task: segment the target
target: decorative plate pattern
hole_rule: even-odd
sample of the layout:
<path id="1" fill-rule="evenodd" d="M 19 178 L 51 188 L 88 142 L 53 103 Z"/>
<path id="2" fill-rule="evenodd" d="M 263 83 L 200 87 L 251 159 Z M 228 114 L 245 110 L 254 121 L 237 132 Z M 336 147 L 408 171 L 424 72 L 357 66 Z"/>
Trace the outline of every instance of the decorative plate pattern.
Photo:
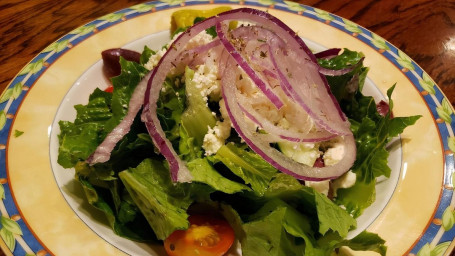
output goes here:
<path id="1" fill-rule="evenodd" d="M 397 244 L 392 244 L 392 251 L 404 255 L 433 256 L 444 255 L 453 249 L 452 241 L 455 236 L 455 197 L 453 189 L 455 183 L 454 166 L 455 138 L 454 132 L 455 120 L 453 107 L 433 81 L 417 64 L 404 53 L 379 36 L 352 22 L 322 10 L 288 1 L 270 0 L 247 1 L 239 0 L 218 0 L 214 1 L 194 0 L 164 0 L 157 2 L 151 2 L 138 5 L 104 16 L 72 31 L 47 47 L 20 71 L 0 97 L 0 225 L 0 236 L 3 241 L 2 248 L 11 252 L 15 255 L 36 255 L 61 254 L 63 249 L 47 245 L 42 238 L 42 230 L 37 228 L 32 224 L 38 217 L 28 215 L 31 205 L 23 205 L 21 190 L 26 190 L 14 175 L 17 173 L 15 162 L 25 161 L 26 151 L 22 156 L 13 149 L 20 147 L 20 139 L 34 133 L 33 128 L 25 128 L 16 117 L 20 114 L 22 118 L 26 118 L 28 109 L 26 105 L 28 96 L 45 74 L 59 58 L 70 53 L 72 49 L 90 38 L 100 36 L 99 34 L 113 27 L 147 15 L 156 15 L 161 12 L 185 6 L 205 6 L 213 4 L 233 5 L 233 7 L 248 6 L 267 8 L 270 12 L 277 13 L 287 23 L 286 16 L 300 16 L 310 22 L 316 21 L 320 23 L 329 35 L 343 32 L 347 42 L 357 42 L 346 46 L 357 51 L 356 46 L 360 44 L 376 54 L 369 63 L 369 54 L 366 59 L 367 63 L 374 65 L 377 58 L 383 57 L 402 73 L 405 81 L 411 85 L 396 94 L 403 97 L 403 92 L 417 92 L 421 101 L 410 102 L 411 107 L 425 105 L 425 113 L 421 113 L 436 132 L 436 136 L 433 142 L 440 147 L 434 149 L 436 159 L 442 159 L 441 169 L 436 163 L 431 170 L 420 170 L 430 177 L 435 177 L 436 181 L 428 189 L 435 192 L 436 198 L 429 198 L 435 202 L 424 218 L 423 228 L 412 230 L 407 248 L 398 248 Z M 406 100 L 396 101 L 397 111 L 407 114 Z M 399 207 L 404 204 L 403 199 L 391 199 L 390 205 Z M 404 148 L 405 159 L 413 151 L 418 154 L 417 148 Z M 414 172 L 404 164 L 401 177 L 405 180 L 406 172 Z M 51 186 L 55 186 L 54 181 L 41 181 L 38 174 L 36 183 L 45 182 Z M 405 182 L 396 189 L 405 191 L 408 187 Z M 381 225 L 373 224 L 369 228 L 381 231 Z M 49 173 L 49 170 L 34 169 L 28 171 Z M 427 130 L 411 133 L 425 136 Z M 47 134 L 40 134 L 44 141 L 49 137 L 50 130 Z M 32 195 L 28 195 L 32 204 L 35 199 Z M 415 183 L 415 186 L 421 186 L 426 184 Z M 381 79 L 376 79 L 376 84 L 380 83 Z M 380 85 L 383 91 L 386 85 Z M 375 223 L 382 220 L 380 216 Z M 50 233 L 54 227 L 49 227 Z M 70 230 L 66 236 L 71 236 Z M 375 66 L 371 70 L 381 67 Z M 48 157 L 42 161 L 49 161 Z M 399 225 L 394 228 L 400 230 Z M 298 26 L 292 23 L 291 27 Z M 304 30 L 301 35 L 306 35 Z M 28 147 L 34 147 L 33 143 Z M 51 211 L 58 209 L 47 209 Z"/>

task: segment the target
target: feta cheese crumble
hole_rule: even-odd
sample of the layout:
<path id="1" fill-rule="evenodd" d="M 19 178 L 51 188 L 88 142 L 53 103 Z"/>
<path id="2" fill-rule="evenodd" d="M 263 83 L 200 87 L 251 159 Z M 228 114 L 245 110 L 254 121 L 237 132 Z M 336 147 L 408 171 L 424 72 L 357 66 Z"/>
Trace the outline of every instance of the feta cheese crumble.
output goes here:
<path id="1" fill-rule="evenodd" d="M 221 97 L 220 82 L 218 78 L 218 70 L 217 65 L 209 66 L 210 65 L 201 64 L 195 71 L 192 81 L 196 84 L 196 88 L 200 89 L 201 95 L 207 103 L 209 95 L 213 99 Z"/>
<path id="2" fill-rule="evenodd" d="M 175 35 L 174 36 L 170 42 L 164 47 L 163 47 L 150 57 L 148 61 L 144 66 L 149 70 L 151 70 L 155 67 L 166 52 L 169 46 L 179 37 L 182 32 Z M 196 36 L 189 40 L 189 41 L 185 47 L 186 49 L 190 49 L 201 45 L 204 45 L 212 41 L 213 39 L 211 35 L 206 33 L 206 31 L 203 31 Z"/>
<path id="3" fill-rule="evenodd" d="M 323 158 L 325 165 L 333 165 L 337 163 L 343 158 L 344 154 L 344 146 L 339 139 L 336 143 L 332 144 L 333 145 L 329 148 L 327 150 L 323 156 Z"/>
<path id="4" fill-rule="evenodd" d="M 167 49 L 163 48 L 161 49 L 151 56 L 146 64 L 144 64 L 144 67 L 148 69 L 148 70 L 152 70 L 159 62 L 160 60 L 163 56 L 166 53 Z"/>
<path id="5" fill-rule="evenodd" d="M 293 160 L 297 162 L 302 163 L 309 166 L 313 166 L 315 162 L 320 156 L 323 153 L 319 149 L 319 144 L 315 143 L 305 143 L 285 142 L 280 142 L 279 147 L 283 154 L 289 157 Z"/>
<path id="6" fill-rule="evenodd" d="M 148 70 L 152 70 L 158 63 L 163 56 L 167 51 L 169 45 L 170 45 L 178 38 L 181 33 L 175 35 L 174 36 L 168 44 L 167 44 L 159 50 L 154 53 L 149 59 L 145 65 L 144 63 L 144 67 L 148 69 Z"/>
<path id="7" fill-rule="evenodd" d="M 213 39 L 212 35 L 208 34 L 205 30 L 203 31 L 194 37 L 190 39 L 185 48 L 188 49 L 190 49 L 201 45 L 205 45 L 211 42 Z M 175 36 L 174 38 L 176 38 Z"/>
<path id="8" fill-rule="evenodd" d="M 330 187 L 330 180 L 325 180 L 323 181 L 305 181 L 305 185 L 313 188 L 317 191 L 325 195 L 326 196 L 328 196 L 329 191 Z"/>
<path id="9" fill-rule="evenodd" d="M 216 125 L 212 128 L 208 127 L 208 131 L 206 135 L 204 136 L 203 143 L 202 147 L 203 147 L 205 151 L 205 155 L 212 155 L 216 153 L 225 143 L 225 141 L 230 135 L 231 125 L 229 121 L 217 121 Z"/>
<path id="10" fill-rule="evenodd" d="M 209 127 L 207 133 L 204 137 L 202 146 L 205 151 L 205 155 L 212 155 L 216 153 L 225 143 L 226 139 L 230 136 L 231 127 L 232 125 L 230 120 L 224 103 L 224 98 L 219 101 L 221 115 L 224 121 L 217 121 L 213 129 Z"/>

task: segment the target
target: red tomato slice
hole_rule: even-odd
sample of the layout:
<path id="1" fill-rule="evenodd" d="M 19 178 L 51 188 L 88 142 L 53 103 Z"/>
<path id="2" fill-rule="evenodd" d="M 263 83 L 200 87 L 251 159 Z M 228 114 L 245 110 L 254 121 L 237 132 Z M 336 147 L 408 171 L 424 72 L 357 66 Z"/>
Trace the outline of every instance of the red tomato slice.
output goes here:
<path id="1" fill-rule="evenodd" d="M 113 87 L 111 84 L 110 86 L 105 89 L 104 91 L 110 93 L 112 93 L 114 88 Z"/>
<path id="2" fill-rule="evenodd" d="M 233 244 L 235 237 L 233 230 L 226 220 L 219 218 L 210 216 L 198 215 L 193 215 L 189 217 L 190 227 L 186 230 L 178 230 L 172 233 L 164 242 L 165 250 L 169 256 L 221 256 L 225 254 Z"/>

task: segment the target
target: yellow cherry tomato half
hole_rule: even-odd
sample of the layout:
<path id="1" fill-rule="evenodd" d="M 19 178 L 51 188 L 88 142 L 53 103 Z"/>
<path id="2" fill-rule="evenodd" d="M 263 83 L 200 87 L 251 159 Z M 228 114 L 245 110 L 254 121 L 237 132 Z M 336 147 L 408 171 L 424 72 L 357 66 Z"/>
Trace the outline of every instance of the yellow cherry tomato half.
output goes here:
<path id="1" fill-rule="evenodd" d="M 226 220 L 216 217 L 201 215 L 193 215 L 188 218 L 191 226 L 186 230 L 178 230 L 172 233 L 164 242 L 164 246 L 167 253 L 170 256 L 221 256 L 225 254 L 233 244 L 235 238 L 234 231 Z"/>

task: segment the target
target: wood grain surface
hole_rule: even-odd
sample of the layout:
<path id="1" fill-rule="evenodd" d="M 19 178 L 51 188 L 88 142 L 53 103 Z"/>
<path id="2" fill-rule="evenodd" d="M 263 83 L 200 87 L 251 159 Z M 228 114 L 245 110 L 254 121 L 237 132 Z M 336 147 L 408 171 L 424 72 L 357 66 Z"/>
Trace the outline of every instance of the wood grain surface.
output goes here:
<path id="1" fill-rule="evenodd" d="M 455 104 L 455 1 L 433 0 L 411 0 L 407 1 L 387 0 L 319 0 L 299 0 L 299 3 L 310 5 L 330 12 L 353 21 L 381 36 L 406 53 L 422 67 L 435 81 L 443 91 L 453 105 Z M 20 70 L 42 50 L 48 45 L 74 29 L 104 15 L 145 1 L 135 0 L 83 0 L 75 1 L 63 0 L 59 1 L 47 0 L 0 0 L 0 92 L 6 87 Z"/>
<path id="2" fill-rule="evenodd" d="M 351 20 L 380 35 L 406 53 L 420 65 L 435 81 L 443 91 L 453 105 L 455 104 L 455 1 L 435 0 L 418 0 L 406 1 L 384 0 L 349 0 L 345 1 L 335 0 L 299 0 L 300 3 L 310 5 L 333 13 Z M 103 15 L 145 1 L 135 0 L 112 0 L 108 1 L 96 0 L 77 1 L 11 0 L 1 0 L 0 5 L 0 91 L 4 89 L 21 69 L 36 55 L 48 45 L 72 30 Z"/>

